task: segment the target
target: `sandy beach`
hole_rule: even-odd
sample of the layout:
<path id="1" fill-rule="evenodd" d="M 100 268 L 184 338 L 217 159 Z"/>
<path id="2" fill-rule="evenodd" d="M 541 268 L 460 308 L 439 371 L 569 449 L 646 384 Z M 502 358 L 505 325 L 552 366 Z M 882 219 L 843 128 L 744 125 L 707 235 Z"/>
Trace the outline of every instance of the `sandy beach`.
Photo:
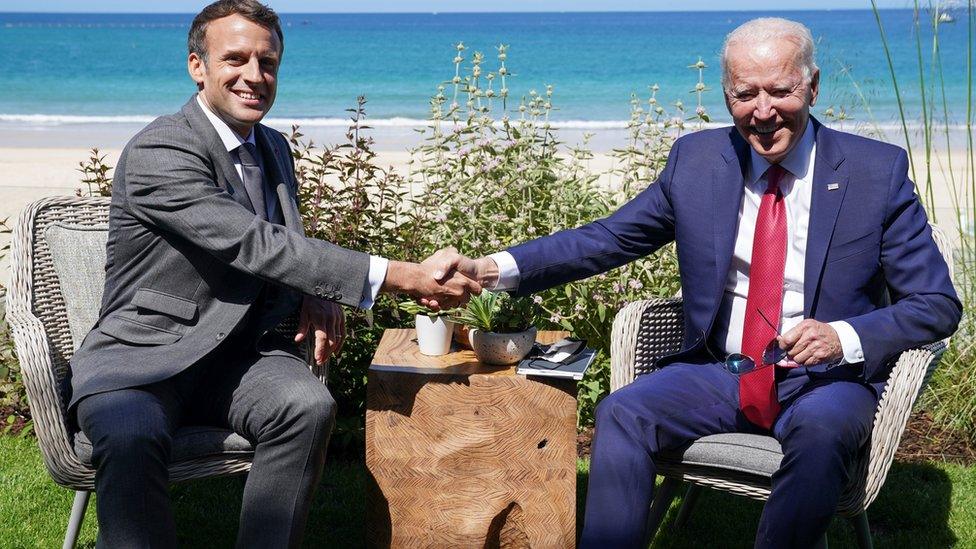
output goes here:
<path id="1" fill-rule="evenodd" d="M 114 126 L 108 127 L 64 128 L 64 127 L 6 132 L 0 140 L 0 219 L 7 218 L 11 227 L 25 205 L 42 197 L 56 195 L 72 195 L 82 187 L 79 163 L 88 159 L 90 146 L 98 146 L 108 165 L 115 166 L 125 140 L 138 130 L 137 126 Z M 949 171 L 950 156 L 942 152 L 935 152 L 931 169 L 935 201 L 935 215 L 942 226 L 955 232 L 955 209 L 952 196 L 964 197 L 965 151 L 958 148 L 951 156 L 952 178 Z M 403 134 L 379 135 L 376 140 L 377 162 L 384 167 L 391 167 L 403 174 L 408 174 L 410 153 L 406 149 L 416 143 L 416 138 Z M 613 159 L 607 154 L 612 147 L 622 144 L 622 135 L 619 131 L 596 137 L 594 149 L 596 153 L 590 163 L 591 172 L 604 173 L 613 167 Z M 916 153 L 916 168 L 919 178 L 918 191 L 922 197 L 926 198 L 924 156 Z M 317 143 L 334 142 L 342 139 L 341 133 L 331 132 L 313 136 Z M 5 259 L 0 265 L 0 278 L 7 279 L 7 265 Z M 5 234 L 0 240 L 0 246 L 10 240 Z"/>

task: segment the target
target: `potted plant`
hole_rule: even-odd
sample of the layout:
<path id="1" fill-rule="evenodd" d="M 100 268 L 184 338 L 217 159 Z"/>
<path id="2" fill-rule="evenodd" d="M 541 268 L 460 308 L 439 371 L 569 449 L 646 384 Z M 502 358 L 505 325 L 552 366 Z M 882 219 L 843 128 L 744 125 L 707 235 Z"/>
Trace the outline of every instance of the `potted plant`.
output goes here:
<path id="1" fill-rule="evenodd" d="M 455 315 L 455 321 L 467 325 L 470 329 L 470 340 L 472 348 L 479 360 L 487 364 L 504 365 L 516 363 L 527 355 L 532 348 L 536 337 L 536 329 L 533 325 L 538 313 L 537 305 L 528 297 L 513 298 L 508 293 L 496 293 L 487 291 L 478 296 L 472 297 L 465 308 Z"/>
<path id="2" fill-rule="evenodd" d="M 452 311 L 448 310 L 434 311 L 413 301 L 400 303 L 399 308 L 407 313 L 415 315 L 415 320 L 417 339 L 420 352 L 425 355 L 436 356 L 447 354 L 450 350 L 454 331 L 454 323 L 449 317 Z"/>

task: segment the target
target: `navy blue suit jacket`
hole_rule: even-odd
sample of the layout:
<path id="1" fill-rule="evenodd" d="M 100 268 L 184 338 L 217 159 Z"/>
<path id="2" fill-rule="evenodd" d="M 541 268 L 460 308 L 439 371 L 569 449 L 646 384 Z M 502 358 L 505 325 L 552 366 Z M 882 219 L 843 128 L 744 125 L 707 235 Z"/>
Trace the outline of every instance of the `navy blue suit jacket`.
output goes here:
<path id="1" fill-rule="evenodd" d="M 954 331 L 961 317 L 961 305 L 952 286 L 948 269 L 935 244 L 924 211 L 907 176 L 908 156 L 899 147 L 829 129 L 813 120 L 817 146 L 804 276 L 804 317 L 826 322 L 845 319 L 861 337 L 865 363 L 826 370 L 822 367 L 800 368 L 790 372 L 791 388 L 779 387 L 782 401 L 810 379 L 823 377 L 856 379 L 869 384 L 880 394 L 897 353 L 947 337 Z M 720 306 L 733 253 L 735 235 L 749 159 L 749 146 L 733 127 L 699 131 L 677 139 L 658 180 L 610 216 L 575 229 L 566 230 L 510 248 L 520 273 L 519 296 L 603 272 L 651 253 L 672 240 L 676 240 L 683 299 L 685 335 L 681 352 L 661 359 L 660 365 L 702 356 Z"/>

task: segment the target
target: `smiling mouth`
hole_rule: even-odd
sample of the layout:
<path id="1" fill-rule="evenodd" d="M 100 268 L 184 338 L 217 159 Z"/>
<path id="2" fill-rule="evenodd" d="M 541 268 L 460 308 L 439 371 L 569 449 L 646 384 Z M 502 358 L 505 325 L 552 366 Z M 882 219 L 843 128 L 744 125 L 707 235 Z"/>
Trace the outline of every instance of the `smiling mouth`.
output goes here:
<path id="1" fill-rule="evenodd" d="M 263 99 L 262 95 L 251 92 L 239 90 L 232 90 L 237 96 L 247 101 L 257 101 Z"/>
<path id="2" fill-rule="evenodd" d="M 752 128 L 753 132 L 761 136 L 768 136 L 774 134 L 779 128 L 779 124 L 770 124 L 768 125 L 753 125 Z"/>

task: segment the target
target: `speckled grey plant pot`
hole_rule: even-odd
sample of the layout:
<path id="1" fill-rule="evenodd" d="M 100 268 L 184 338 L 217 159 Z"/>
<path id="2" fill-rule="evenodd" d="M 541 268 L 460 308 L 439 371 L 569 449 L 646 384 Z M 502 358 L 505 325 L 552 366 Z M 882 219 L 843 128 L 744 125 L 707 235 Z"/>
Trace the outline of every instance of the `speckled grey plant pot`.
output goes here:
<path id="1" fill-rule="evenodd" d="M 531 350 L 536 338 L 537 328 L 533 327 L 526 331 L 514 333 L 504 333 L 486 332 L 476 329 L 471 329 L 469 335 L 472 348 L 480 361 L 487 364 L 500 365 L 506 365 L 516 363 L 526 356 Z"/>

